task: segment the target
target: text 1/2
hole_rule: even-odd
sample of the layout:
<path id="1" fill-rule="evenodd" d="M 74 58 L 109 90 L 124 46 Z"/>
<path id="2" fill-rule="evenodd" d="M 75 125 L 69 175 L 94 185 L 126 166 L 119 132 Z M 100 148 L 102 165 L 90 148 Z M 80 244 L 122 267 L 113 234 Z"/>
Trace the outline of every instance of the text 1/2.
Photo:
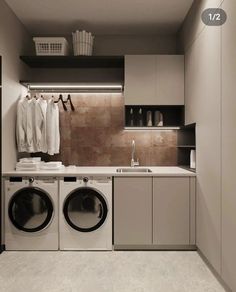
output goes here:
<path id="1" fill-rule="evenodd" d="M 201 18 L 204 24 L 208 26 L 219 26 L 223 25 L 226 21 L 227 17 L 226 13 L 223 9 L 217 8 L 207 8 L 209 9 L 205 9 L 202 13 Z"/>

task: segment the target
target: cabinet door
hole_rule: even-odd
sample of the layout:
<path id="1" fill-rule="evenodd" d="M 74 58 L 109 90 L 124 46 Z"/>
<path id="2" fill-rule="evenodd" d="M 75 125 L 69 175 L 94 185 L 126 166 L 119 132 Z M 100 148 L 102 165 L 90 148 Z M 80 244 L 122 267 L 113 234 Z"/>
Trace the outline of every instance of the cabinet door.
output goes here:
<path id="1" fill-rule="evenodd" d="M 158 55 L 157 58 L 156 88 L 157 102 L 158 105 L 184 105 L 184 56 L 180 55 Z"/>
<path id="2" fill-rule="evenodd" d="M 221 269 L 221 203 L 221 125 L 221 104 L 224 100 L 221 101 L 221 65 L 221 38 L 221 27 L 217 26 L 213 27 L 207 26 L 188 49 L 185 54 L 185 124 L 196 123 L 196 158 L 197 172 L 196 199 L 196 217 L 197 221 L 196 226 L 196 232 L 197 236 L 196 241 L 198 248 L 204 255 L 213 267 L 220 273 Z"/>
<path id="3" fill-rule="evenodd" d="M 227 12 L 227 21 L 222 27 L 222 112 L 222 177 L 222 241 L 222 257 L 221 261 L 222 265 L 222 276 L 227 285 L 234 291 L 236 291 L 236 182 L 235 178 L 236 160 L 236 156 L 235 152 L 236 148 L 236 135 L 235 131 L 236 119 L 236 100 L 235 96 L 236 88 L 235 76 L 236 70 L 236 37 L 235 33 L 236 21 L 236 1 L 223 1 L 222 8 Z"/>
<path id="4" fill-rule="evenodd" d="M 153 187 L 153 243 L 161 245 L 188 245 L 190 241 L 189 240 L 190 217 L 189 184 L 189 178 L 178 177 L 164 178 L 158 177 L 160 178 L 154 178 Z"/>
<path id="5" fill-rule="evenodd" d="M 156 97 L 155 87 L 156 79 L 156 55 L 125 55 L 125 84 L 124 88 L 125 104 L 128 105 L 154 105 L 158 104 Z"/>
<path id="6" fill-rule="evenodd" d="M 124 92 L 126 105 L 184 105 L 184 56 L 180 55 L 125 55 L 125 87 Z"/>
<path id="7" fill-rule="evenodd" d="M 120 177 L 116 177 L 114 180 L 114 245 L 147 245 L 152 244 L 152 178 L 148 177 Z"/>

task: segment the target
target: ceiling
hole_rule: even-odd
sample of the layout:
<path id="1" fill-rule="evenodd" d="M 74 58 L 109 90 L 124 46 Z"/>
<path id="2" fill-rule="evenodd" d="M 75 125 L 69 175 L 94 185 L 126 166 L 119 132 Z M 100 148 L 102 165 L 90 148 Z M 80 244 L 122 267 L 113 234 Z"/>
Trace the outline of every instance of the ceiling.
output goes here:
<path id="1" fill-rule="evenodd" d="M 5 0 L 30 33 L 33 35 L 66 35 L 77 29 L 84 29 L 98 35 L 141 35 L 170 34 L 176 33 L 184 19 L 194 0 L 65 0 Z"/>

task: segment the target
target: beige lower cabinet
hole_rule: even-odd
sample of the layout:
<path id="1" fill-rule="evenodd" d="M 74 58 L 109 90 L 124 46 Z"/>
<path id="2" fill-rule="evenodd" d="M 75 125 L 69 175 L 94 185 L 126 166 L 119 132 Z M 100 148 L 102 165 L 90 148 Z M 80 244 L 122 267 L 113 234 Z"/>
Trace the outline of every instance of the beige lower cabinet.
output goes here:
<path id="1" fill-rule="evenodd" d="M 114 177 L 114 246 L 120 248 L 124 247 L 145 248 L 159 248 L 157 247 L 175 248 L 195 245 L 195 177 Z"/>
<path id="2" fill-rule="evenodd" d="M 190 245 L 190 179 L 183 177 L 157 177 L 153 179 L 153 243 L 159 245 Z"/>
<path id="3" fill-rule="evenodd" d="M 115 245 L 148 245 L 152 244 L 152 177 L 115 177 L 114 180 L 114 241 Z"/>

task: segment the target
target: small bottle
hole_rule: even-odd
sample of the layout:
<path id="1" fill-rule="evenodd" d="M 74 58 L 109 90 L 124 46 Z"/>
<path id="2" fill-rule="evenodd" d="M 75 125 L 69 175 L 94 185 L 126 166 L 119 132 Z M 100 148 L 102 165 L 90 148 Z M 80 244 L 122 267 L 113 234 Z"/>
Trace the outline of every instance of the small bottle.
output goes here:
<path id="1" fill-rule="evenodd" d="M 147 113 L 147 125 L 148 127 L 152 127 L 153 126 L 152 121 L 152 113 L 153 112 L 149 111 Z"/>
<path id="2" fill-rule="evenodd" d="M 160 113 L 160 117 L 159 126 L 163 126 L 164 124 L 163 115 L 164 114 Z"/>
<path id="3" fill-rule="evenodd" d="M 155 119 L 154 117 L 155 123 L 155 127 L 158 127 L 163 126 L 163 114 L 159 111 L 155 111 Z"/>
<path id="4" fill-rule="evenodd" d="M 191 150 L 190 153 L 190 168 L 192 169 L 196 169 L 196 154 L 195 150 Z"/>
<path id="5" fill-rule="evenodd" d="M 134 125 L 134 117 L 133 108 L 131 108 L 130 111 L 130 126 L 133 127 Z"/>
<path id="6" fill-rule="evenodd" d="M 138 126 L 142 127 L 143 125 L 143 119 L 142 108 L 139 109 L 138 118 Z"/>

